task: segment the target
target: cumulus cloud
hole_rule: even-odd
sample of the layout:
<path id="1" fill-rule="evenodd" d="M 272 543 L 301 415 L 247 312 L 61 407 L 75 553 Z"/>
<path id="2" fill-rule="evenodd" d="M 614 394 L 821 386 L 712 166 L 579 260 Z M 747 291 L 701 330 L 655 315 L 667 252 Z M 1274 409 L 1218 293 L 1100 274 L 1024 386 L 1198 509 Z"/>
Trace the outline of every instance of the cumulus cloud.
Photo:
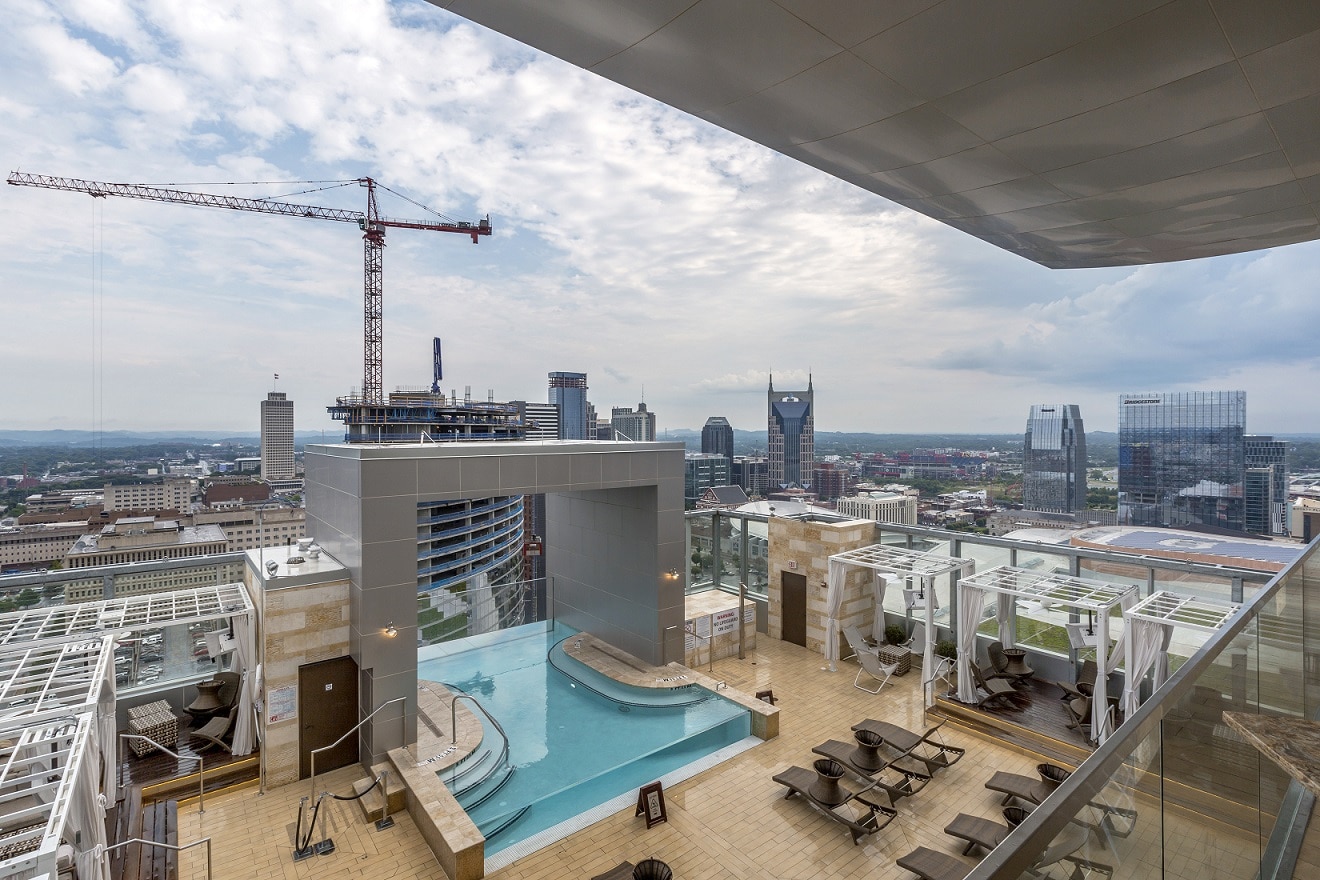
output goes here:
<path id="1" fill-rule="evenodd" d="M 447 386 L 493 389 L 498 398 L 544 399 L 547 370 L 586 370 L 597 409 L 635 404 L 641 384 L 663 427 L 698 427 L 716 406 L 739 427 L 763 425 L 765 378 L 773 367 L 777 387 L 800 388 L 814 371 L 821 430 L 1017 430 L 1030 402 L 1079 395 L 1099 401 L 1130 387 L 1260 376 L 1258 364 L 1310 371 L 1316 359 L 1303 334 L 1317 324 L 1315 247 L 1307 245 L 1254 256 L 1134 270 L 1053 273 L 417 0 L 354 2 L 242 0 L 204 7 L 170 0 L 23 0 L 11 11 L 13 39 L 0 46 L 0 107 L 25 124 L 0 131 L 0 148 L 25 170 L 106 180 L 189 183 L 349 179 L 369 174 L 416 201 L 463 220 L 491 212 L 497 233 L 474 248 L 462 237 L 392 230 L 385 256 L 385 386 L 428 385 L 431 336 L 445 338 Z M 356 227 L 126 201 L 89 205 L 81 196 L 4 187 L 7 214 L 28 219 L 0 229 L 9 292 L 26 332 L 0 344 L 0 368 L 43 377 L 12 412 L 10 423 L 81 417 L 51 389 L 85 389 L 90 362 L 78 347 L 55 358 L 41 339 L 104 333 L 105 373 L 116 378 L 115 418 L 142 428 L 177 425 L 154 402 L 207 395 L 194 427 L 248 428 L 271 371 L 289 377 L 302 426 L 328 424 L 321 408 L 361 382 L 361 242 Z M 240 190 L 361 211 L 364 193 L 356 185 L 296 195 L 317 183 Z M 384 195 L 381 208 L 390 215 L 418 217 L 421 207 Z M 141 338 L 174 339 L 142 355 Z"/>

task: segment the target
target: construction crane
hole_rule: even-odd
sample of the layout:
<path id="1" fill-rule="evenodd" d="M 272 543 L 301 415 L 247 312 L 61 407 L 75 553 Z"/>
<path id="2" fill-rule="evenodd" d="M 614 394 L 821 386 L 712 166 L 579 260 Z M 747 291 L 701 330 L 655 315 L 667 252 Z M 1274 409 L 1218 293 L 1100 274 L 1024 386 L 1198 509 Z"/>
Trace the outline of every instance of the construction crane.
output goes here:
<path id="1" fill-rule="evenodd" d="M 14 172 L 7 179 L 8 184 L 86 193 L 99 199 L 112 196 L 342 222 L 355 223 L 363 233 L 364 251 L 364 344 L 362 402 L 369 405 L 384 403 L 382 388 L 382 350 L 383 252 L 386 228 L 395 228 L 467 234 L 475 245 L 481 236 L 493 232 L 489 216 L 475 223 L 387 218 L 380 216 L 376 196 L 377 181 L 369 177 L 336 183 L 357 183 L 367 190 L 367 207 L 365 212 L 172 189 L 147 185 L 91 181 Z"/>

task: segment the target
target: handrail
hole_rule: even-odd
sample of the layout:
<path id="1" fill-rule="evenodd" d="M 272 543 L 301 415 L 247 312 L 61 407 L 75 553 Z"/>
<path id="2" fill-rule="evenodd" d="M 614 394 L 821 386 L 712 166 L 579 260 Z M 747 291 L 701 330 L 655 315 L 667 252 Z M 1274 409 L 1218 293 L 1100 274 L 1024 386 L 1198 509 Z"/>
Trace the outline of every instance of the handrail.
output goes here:
<path id="1" fill-rule="evenodd" d="M 510 751 L 510 742 L 506 733 L 498 721 L 474 696 L 464 693 L 455 694 L 451 702 L 451 729 L 453 737 L 452 742 L 457 743 L 456 704 L 462 699 L 469 699 L 493 725 L 502 738 L 503 744 L 499 761 L 502 763 L 506 762 Z M 456 773 L 450 782 L 457 778 Z M 459 765 L 455 764 L 455 768 Z"/>
<path id="2" fill-rule="evenodd" d="M 204 813 L 204 761 L 202 756 L 185 756 L 171 751 L 151 738 L 137 734 L 119 734 L 119 740 L 132 739 L 141 740 L 149 743 L 159 750 L 173 757 L 177 760 L 193 760 L 198 763 L 199 789 L 199 813 Z"/>
<path id="3" fill-rule="evenodd" d="M 338 746 L 348 737 L 358 730 L 384 708 L 394 703 L 404 702 L 406 697 L 399 697 L 384 702 L 333 743 L 310 752 L 310 770 L 311 796 L 315 799 L 315 781 L 316 777 L 315 760 L 318 753 L 330 750 Z M 401 713 L 401 718 L 403 735 L 401 739 L 401 745 L 407 745 L 406 722 L 406 708 Z"/>
<path id="4" fill-rule="evenodd" d="M 102 851 L 103 864 L 107 877 L 110 873 L 109 855 L 112 851 L 135 843 L 164 848 L 177 852 L 181 852 L 202 844 L 206 844 L 206 880 L 211 880 L 212 874 L 212 860 L 211 837 L 206 837 L 188 844 L 180 846 L 158 841 L 136 838 L 123 841 L 107 847 Z"/>
<path id="5" fill-rule="evenodd" d="M 703 636 L 695 631 L 695 621 L 691 630 L 684 625 L 684 633 L 698 639 L 702 639 L 706 643 L 708 651 L 708 672 L 713 673 L 713 632 L 707 636 Z"/>

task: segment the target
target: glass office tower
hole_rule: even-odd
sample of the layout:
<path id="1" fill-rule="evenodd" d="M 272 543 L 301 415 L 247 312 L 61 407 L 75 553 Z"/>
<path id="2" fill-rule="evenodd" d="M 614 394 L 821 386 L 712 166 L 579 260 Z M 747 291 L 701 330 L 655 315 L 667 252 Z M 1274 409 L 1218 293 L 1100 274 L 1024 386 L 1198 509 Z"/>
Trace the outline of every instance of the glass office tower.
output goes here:
<path id="1" fill-rule="evenodd" d="M 557 405 L 559 409 L 559 439 L 595 439 L 595 429 L 594 418 L 589 419 L 588 413 L 589 407 L 587 399 L 587 377 L 586 373 L 566 372 L 550 372 L 548 376 L 549 380 L 549 403 Z"/>
<path id="2" fill-rule="evenodd" d="M 773 387 L 773 379 L 771 375 L 767 396 L 768 410 L 768 436 L 769 488 L 774 489 L 793 487 L 811 488 L 814 465 L 814 391 L 810 373 L 807 391 L 776 392 Z"/>
<path id="3" fill-rule="evenodd" d="M 1024 485 L 1023 504 L 1026 509 L 1063 513 L 1078 513 L 1086 510 L 1086 479 L 1087 457 L 1083 423 L 1078 405 L 1032 405 L 1026 425 L 1024 453 Z"/>
<path id="4" fill-rule="evenodd" d="M 1119 396 L 1119 524 L 1179 527 L 1200 526 L 1239 531 L 1245 529 L 1245 391 L 1129 394 Z"/>

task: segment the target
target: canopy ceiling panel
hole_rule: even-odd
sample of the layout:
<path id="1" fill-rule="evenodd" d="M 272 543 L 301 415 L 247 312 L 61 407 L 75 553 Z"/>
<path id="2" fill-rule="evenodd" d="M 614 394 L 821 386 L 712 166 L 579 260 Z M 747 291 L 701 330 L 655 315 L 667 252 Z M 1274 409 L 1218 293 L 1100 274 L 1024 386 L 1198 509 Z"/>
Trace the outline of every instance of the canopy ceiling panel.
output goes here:
<path id="1" fill-rule="evenodd" d="M 981 0 L 910 0 L 880 4 L 766 0 L 430 0 L 435 4 L 1046 266 L 1068 268 L 1145 264 L 1246 251 L 1320 238 L 1320 134 L 1315 123 L 1320 97 L 1320 4 L 1275 0 L 1132 0 L 1090 4 L 1037 0 L 991 4 Z"/>

